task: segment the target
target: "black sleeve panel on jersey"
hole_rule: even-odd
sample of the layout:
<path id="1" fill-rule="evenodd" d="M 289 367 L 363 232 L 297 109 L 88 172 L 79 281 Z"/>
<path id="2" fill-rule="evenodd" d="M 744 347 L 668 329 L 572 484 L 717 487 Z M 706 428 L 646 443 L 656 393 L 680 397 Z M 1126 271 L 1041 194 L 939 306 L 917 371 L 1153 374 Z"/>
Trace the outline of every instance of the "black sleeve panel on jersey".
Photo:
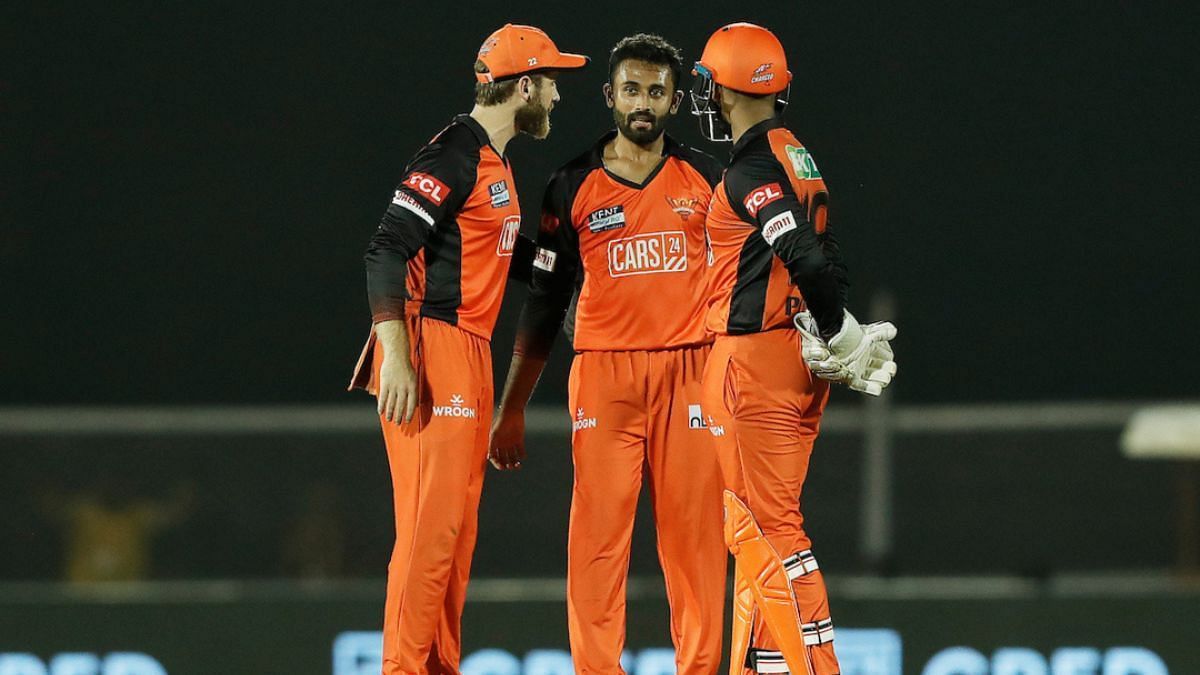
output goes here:
<path id="1" fill-rule="evenodd" d="M 712 188 L 720 182 L 725 167 L 716 159 L 710 155 L 694 148 L 685 147 L 680 149 L 679 156 L 702 175 Z"/>
<path id="2" fill-rule="evenodd" d="M 397 319 L 404 315 L 404 303 L 408 296 L 406 285 L 407 264 L 420 250 L 439 223 L 452 218 L 462 207 L 474 186 L 479 158 L 479 146 L 470 129 L 462 125 L 452 125 L 442 132 L 434 141 L 422 148 L 405 168 L 404 176 L 368 246 L 364 259 L 367 273 L 368 296 L 374 322 Z"/>
<path id="3" fill-rule="evenodd" d="M 530 282 L 536 253 L 536 244 L 534 240 L 520 233 L 515 244 L 508 274 L 508 279 L 524 283 Z"/>
<path id="4" fill-rule="evenodd" d="M 519 319 L 515 352 L 536 358 L 547 358 L 566 315 L 576 288 L 581 281 L 582 267 L 580 259 L 578 236 L 571 219 L 571 207 L 576 186 L 572 187 L 569 173 L 560 171 L 550 180 L 544 196 L 542 217 L 537 242 L 537 257 L 534 264 L 528 294 Z"/>
<path id="5" fill-rule="evenodd" d="M 826 257 L 832 264 L 839 281 L 843 306 L 847 305 L 847 295 L 849 287 L 848 270 L 841 255 L 840 246 L 835 236 L 832 225 L 827 222 L 824 233 L 818 234 L 818 240 Z"/>
<path id="6" fill-rule="evenodd" d="M 747 153 L 724 177 L 730 204 L 742 219 L 755 225 L 787 269 L 792 282 L 798 287 L 823 336 L 833 336 L 842 326 L 845 292 L 845 271 L 830 259 L 814 226 L 809 220 L 809 205 L 806 197 L 802 200 L 793 189 L 788 175 L 773 155 L 767 152 Z M 762 198 L 762 205 L 752 214 L 746 204 L 747 198 L 757 194 Z"/>

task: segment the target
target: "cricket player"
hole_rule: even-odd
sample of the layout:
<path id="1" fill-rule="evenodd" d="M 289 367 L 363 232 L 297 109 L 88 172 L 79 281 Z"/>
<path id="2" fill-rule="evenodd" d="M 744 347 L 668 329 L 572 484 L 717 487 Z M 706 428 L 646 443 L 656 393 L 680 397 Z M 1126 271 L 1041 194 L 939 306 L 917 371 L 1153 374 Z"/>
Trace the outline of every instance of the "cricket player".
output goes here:
<path id="1" fill-rule="evenodd" d="M 514 354 L 492 438 L 492 462 L 503 468 L 517 468 L 523 458 L 524 408 L 563 322 L 575 351 L 568 392 L 575 477 L 568 537 L 568 603 L 570 648 L 578 674 L 618 675 L 625 636 L 625 590 L 636 505 L 643 480 L 649 481 L 679 674 L 713 674 L 719 666 L 727 556 L 721 535 L 721 473 L 700 406 L 700 382 L 711 339 L 704 330 L 705 244 L 702 223 L 721 168 L 710 156 L 683 146 L 663 132 L 682 102 L 680 52 L 659 36 L 640 34 L 620 40 L 610 54 L 608 83 L 602 88 L 617 127 L 553 175 L 546 190 L 531 288 L 521 316 Z"/>
<path id="2" fill-rule="evenodd" d="M 521 253 L 519 203 L 505 147 L 519 133 L 546 138 L 552 106 L 560 100 L 555 79 L 558 72 L 584 67 L 588 57 L 560 52 L 547 34 L 535 27 L 507 24 L 486 39 L 477 55 L 475 105 L 470 113 L 457 116 L 411 159 L 364 257 L 374 326 L 350 384 L 376 394 L 393 484 L 396 538 L 388 572 L 383 648 L 383 674 L 458 673 L 460 654 L 460 622 L 477 530 L 477 513 L 485 466 L 493 398 L 490 340 L 513 257 Z M 529 242 L 526 266 L 531 264 L 533 245 Z"/>
<path id="3" fill-rule="evenodd" d="M 831 380 L 877 395 L 896 372 L 889 341 L 896 333 L 891 323 L 860 325 L 846 309 L 846 271 L 830 224 L 828 192 L 812 157 L 780 119 L 791 77 L 782 45 L 770 31 L 752 24 L 736 23 L 713 33 L 694 69 L 693 108 L 708 139 L 734 141 L 731 162 L 715 192 L 706 217 L 712 274 L 707 326 L 716 336 L 703 379 L 703 408 L 717 445 L 725 484 L 725 538 L 735 560 L 735 590 L 731 647 L 731 675 L 744 672 L 830 675 L 840 673 L 833 646 L 834 632 L 824 582 L 800 513 L 800 495 Z"/>

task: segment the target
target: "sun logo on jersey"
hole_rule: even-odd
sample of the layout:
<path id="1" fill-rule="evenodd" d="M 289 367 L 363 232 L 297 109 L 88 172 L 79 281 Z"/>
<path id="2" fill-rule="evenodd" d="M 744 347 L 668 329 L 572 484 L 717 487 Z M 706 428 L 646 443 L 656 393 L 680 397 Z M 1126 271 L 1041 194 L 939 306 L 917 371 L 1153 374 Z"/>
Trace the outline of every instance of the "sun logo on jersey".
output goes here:
<path id="1" fill-rule="evenodd" d="M 681 220 L 685 221 L 696 213 L 697 208 L 699 205 L 699 199 L 693 198 L 673 198 L 667 195 L 666 199 L 672 210 L 681 217 Z"/>

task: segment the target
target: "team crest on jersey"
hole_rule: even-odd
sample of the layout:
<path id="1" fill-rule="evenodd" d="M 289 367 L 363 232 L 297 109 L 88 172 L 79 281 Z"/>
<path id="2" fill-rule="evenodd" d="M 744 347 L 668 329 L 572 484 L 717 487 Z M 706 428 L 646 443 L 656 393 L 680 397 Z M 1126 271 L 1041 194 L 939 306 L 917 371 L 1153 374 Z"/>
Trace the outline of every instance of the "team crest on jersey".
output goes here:
<path id="1" fill-rule="evenodd" d="M 667 196 L 666 200 L 674 212 L 680 216 L 681 220 L 686 220 L 695 214 L 700 204 L 700 200 L 695 198 L 674 198 Z"/>
<path id="2" fill-rule="evenodd" d="M 822 177 L 811 155 L 806 148 L 786 144 L 785 149 L 791 163 L 794 174 L 801 180 L 817 180 L 822 178 Z"/>
<path id="3" fill-rule="evenodd" d="M 506 206 L 510 204 L 510 194 L 509 189 L 505 180 L 501 180 L 489 185 L 488 188 L 491 201 L 491 207 L 496 208 Z"/>
<path id="4" fill-rule="evenodd" d="M 622 205 L 618 204 L 613 206 L 605 207 L 594 211 L 587 216 L 586 222 L 590 232 L 597 233 L 619 228 L 624 227 L 626 223 L 624 211 Z"/>

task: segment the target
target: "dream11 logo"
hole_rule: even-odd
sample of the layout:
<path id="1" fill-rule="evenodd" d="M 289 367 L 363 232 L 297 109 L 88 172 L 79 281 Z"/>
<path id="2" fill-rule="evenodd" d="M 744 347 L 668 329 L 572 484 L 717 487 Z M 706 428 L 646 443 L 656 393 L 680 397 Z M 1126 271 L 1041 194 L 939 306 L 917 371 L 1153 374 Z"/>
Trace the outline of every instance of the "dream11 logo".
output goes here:
<path id="1" fill-rule="evenodd" d="M 837 649 L 842 672 L 848 675 L 902 675 L 901 640 L 898 632 L 887 629 L 837 629 Z M 564 649 L 550 648 L 529 650 L 522 658 L 504 649 L 490 648 L 474 652 L 464 658 L 460 666 L 461 675 L 575 675 L 570 653 Z M 336 636 L 333 647 L 333 675 L 378 675 L 381 669 L 382 653 L 382 633 L 373 631 L 349 631 Z M 628 675 L 672 675 L 676 673 L 675 654 L 672 648 L 647 648 L 635 652 L 624 651 L 620 664 Z"/>

